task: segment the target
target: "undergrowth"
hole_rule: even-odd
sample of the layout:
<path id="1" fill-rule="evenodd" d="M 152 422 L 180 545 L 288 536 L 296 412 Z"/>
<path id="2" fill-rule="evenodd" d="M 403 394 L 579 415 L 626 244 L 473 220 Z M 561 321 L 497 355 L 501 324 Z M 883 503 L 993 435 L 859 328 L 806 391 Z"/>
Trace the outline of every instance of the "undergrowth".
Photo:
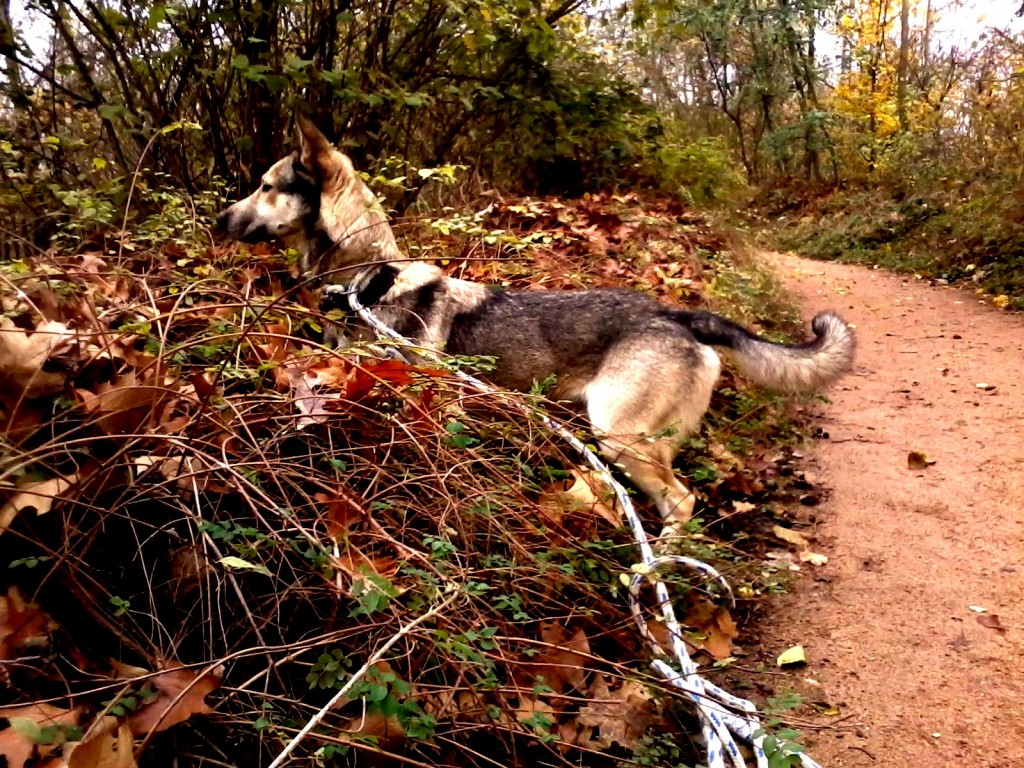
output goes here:
<path id="1" fill-rule="evenodd" d="M 1024 201 L 1016 183 L 1001 187 L 995 184 L 977 190 L 968 183 L 953 183 L 943 179 L 908 192 L 895 193 L 885 187 L 861 187 L 803 195 L 798 191 L 778 190 L 758 203 L 764 218 L 759 222 L 765 244 L 777 249 L 793 250 L 815 258 L 871 265 L 930 277 L 949 283 L 961 283 L 991 297 L 996 306 L 1024 310 Z"/>
<path id="2" fill-rule="evenodd" d="M 163 243 L 92 236 L 71 247 L 35 254 L 1 266 L 0 399 L 3 420 L 0 527 L 0 653 L 8 729 L 0 729 L 3 750 L 18 765 L 65 756 L 99 738 L 128 740 L 149 764 L 266 765 L 365 666 L 370 670 L 320 718 L 294 754 L 309 764 L 505 765 L 607 765 L 669 755 L 674 764 L 697 762 L 692 715 L 675 690 L 653 677 L 626 602 L 623 581 L 637 557 L 630 537 L 600 489 L 538 424 L 510 415 L 501 402 L 464 391 L 445 366 L 401 363 L 371 345 L 336 353 L 318 343 L 326 322 L 288 253 L 217 245 L 180 235 L 192 218 L 151 230 L 171 235 Z M 453 274 L 515 286 L 574 287 L 626 283 L 688 306 L 712 306 L 748 323 L 777 304 L 771 280 L 733 253 L 705 221 L 673 203 L 593 197 L 570 207 L 556 201 L 523 200 L 401 226 L 407 250 L 446 263 Z M 714 562 L 737 587 L 741 621 L 760 596 L 784 588 L 784 575 L 753 557 L 761 530 L 781 511 L 790 447 L 802 436 L 781 400 L 748 390 L 727 374 L 705 426 L 681 454 L 680 466 L 703 501 L 685 553 Z M 693 650 L 727 665 L 737 628 L 713 587 L 693 578 L 672 577 Z M 538 393 L 516 396 L 571 421 L 576 417 Z M 781 338 L 796 327 L 777 315 L 763 330 Z M 657 514 L 642 504 L 651 531 Z M 471 370 L 487 361 L 461 360 Z"/>

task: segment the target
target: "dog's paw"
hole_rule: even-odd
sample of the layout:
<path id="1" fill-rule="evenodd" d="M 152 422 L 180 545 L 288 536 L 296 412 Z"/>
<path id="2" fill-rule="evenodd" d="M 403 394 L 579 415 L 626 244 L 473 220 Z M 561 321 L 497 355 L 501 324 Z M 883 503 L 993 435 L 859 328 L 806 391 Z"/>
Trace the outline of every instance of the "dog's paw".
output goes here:
<path id="1" fill-rule="evenodd" d="M 324 328 L 323 339 L 323 343 L 327 348 L 341 349 L 345 349 L 353 345 L 353 341 L 343 324 L 331 322 L 327 322 Z"/>
<path id="2" fill-rule="evenodd" d="M 337 284 L 325 286 L 321 291 L 319 307 L 320 311 L 325 313 L 334 310 L 339 310 L 345 312 L 349 312 L 351 308 L 349 302 L 350 291 L 346 286 Z"/>

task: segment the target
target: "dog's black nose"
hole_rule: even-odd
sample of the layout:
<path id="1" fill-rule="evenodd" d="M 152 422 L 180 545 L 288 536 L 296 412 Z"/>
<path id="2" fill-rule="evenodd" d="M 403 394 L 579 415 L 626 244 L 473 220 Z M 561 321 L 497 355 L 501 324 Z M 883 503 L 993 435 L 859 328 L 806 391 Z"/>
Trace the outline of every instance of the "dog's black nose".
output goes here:
<path id="1" fill-rule="evenodd" d="M 216 228 L 222 232 L 227 232 L 230 215 L 228 210 L 224 210 L 217 215 L 216 222 Z"/>

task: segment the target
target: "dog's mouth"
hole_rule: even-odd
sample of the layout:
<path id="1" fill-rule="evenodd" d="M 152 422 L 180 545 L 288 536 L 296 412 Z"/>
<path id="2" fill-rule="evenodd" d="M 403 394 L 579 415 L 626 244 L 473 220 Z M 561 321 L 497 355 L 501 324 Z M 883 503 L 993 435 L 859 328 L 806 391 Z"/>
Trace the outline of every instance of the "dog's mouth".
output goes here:
<path id="1" fill-rule="evenodd" d="M 238 239 L 242 242 L 250 244 L 269 242 L 276 239 L 269 231 L 265 225 L 260 224 L 248 227 Z"/>
<path id="2" fill-rule="evenodd" d="M 217 220 L 218 228 L 230 238 L 249 244 L 269 242 L 275 239 L 265 224 L 257 223 L 248 218 L 235 217 L 223 214 Z"/>

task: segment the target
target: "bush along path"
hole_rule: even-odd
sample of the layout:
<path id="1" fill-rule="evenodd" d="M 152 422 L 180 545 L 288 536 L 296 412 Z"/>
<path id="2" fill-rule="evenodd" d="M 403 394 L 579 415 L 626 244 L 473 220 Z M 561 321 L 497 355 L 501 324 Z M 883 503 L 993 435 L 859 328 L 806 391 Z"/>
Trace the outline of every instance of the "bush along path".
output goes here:
<path id="1" fill-rule="evenodd" d="M 825 433 L 812 459 L 822 483 L 832 489 L 829 499 L 807 516 L 806 534 L 831 560 L 780 601 L 764 642 L 765 657 L 800 643 L 807 651 L 808 666 L 785 674 L 776 692 L 796 691 L 806 698 L 794 716 L 806 716 L 815 727 L 804 727 L 810 752 L 825 766 L 968 766 L 999 768 L 1024 765 L 1024 645 L 1024 507 L 1024 319 L 980 303 L 976 296 L 876 270 L 772 254 L 766 257 L 809 311 L 833 305 L 858 327 L 858 371 L 835 388 L 823 410 Z"/>
<path id="2" fill-rule="evenodd" d="M 465 390 L 451 370 L 486 371 L 486 359 L 411 364 L 383 357 L 371 344 L 341 356 L 316 343 L 325 321 L 287 254 L 217 246 L 181 231 L 164 243 L 103 239 L 0 263 L 0 752 L 9 768 L 117 766 L 191 764 L 269 765 L 291 743 L 293 759 L 319 765 L 696 765 L 702 758 L 698 724 L 684 694 L 651 671 L 649 653 L 630 614 L 628 588 L 638 556 L 623 520 L 563 443 L 498 402 Z M 575 202 L 517 200 L 402 226 L 405 248 L 471 278 L 514 286 L 632 285 L 679 304 L 718 308 L 779 337 L 795 330 L 766 273 L 738 258 L 701 218 L 673 204 L 627 198 L 593 198 Z M 792 472 L 786 446 L 800 438 L 782 401 L 725 377 L 701 433 L 689 443 L 680 464 L 701 496 L 706 532 L 695 522 L 685 553 L 717 566 L 737 591 L 734 611 L 716 582 L 684 570 L 664 578 L 685 627 L 685 640 L 709 680 L 731 686 L 714 662 L 734 656 L 737 633 L 763 594 L 777 590 L 779 577 L 748 552 Z M 776 766 L 797 758 L 785 736 L 765 746 Z M 563 416 L 539 384 L 522 402 Z M 671 640 L 651 611 L 648 628 L 664 648 Z M 639 590 L 643 606 L 657 606 L 654 588 Z M 654 526 L 657 515 L 642 506 L 645 523 Z"/>

